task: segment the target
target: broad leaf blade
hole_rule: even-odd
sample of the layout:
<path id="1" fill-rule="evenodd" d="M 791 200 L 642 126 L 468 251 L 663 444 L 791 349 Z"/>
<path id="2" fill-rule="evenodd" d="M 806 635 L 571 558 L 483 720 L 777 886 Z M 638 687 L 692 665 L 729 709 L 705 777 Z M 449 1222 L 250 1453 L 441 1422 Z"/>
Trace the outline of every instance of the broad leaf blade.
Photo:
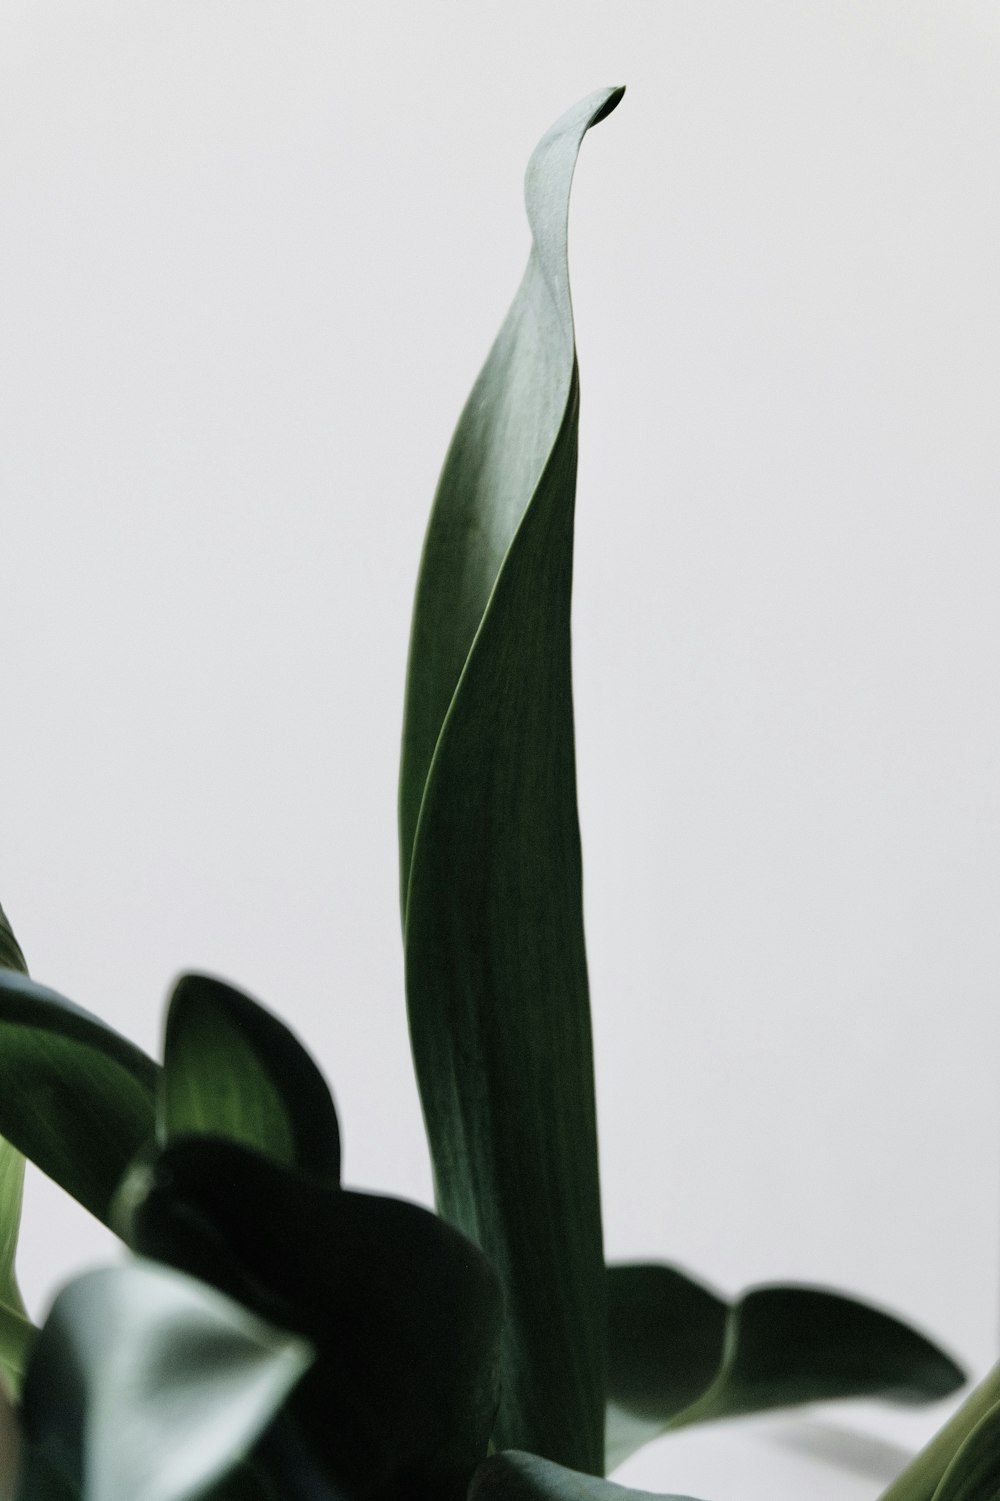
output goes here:
<path id="1" fill-rule="evenodd" d="M 486 1451 L 497 1402 L 501 1294 L 495 1275 L 478 1249 L 447 1223 L 413 1203 L 339 1189 L 228 1141 L 189 1137 L 166 1149 L 152 1166 L 138 1170 L 122 1196 L 131 1200 L 129 1240 L 138 1250 L 204 1279 L 269 1319 L 308 1338 L 318 1352 L 315 1365 L 292 1398 L 289 1410 L 323 1465 L 326 1481 L 354 1498 L 408 1498 L 416 1494 L 461 1501 L 469 1474 Z"/>
<path id="2" fill-rule="evenodd" d="M 154 1097 L 157 1065 L 124 1037 L 58 994 L 9 969 L 0 969 L 0 1132 L 43 1171 L 106 1224 L 112 1197 L 129 1163 L 154 1134 Z"/>
<path id="3" fill-rule="evenodd" d="M 204 975 L 190 974 L 179 979 L 169 1005 L 159 1100 L 159 1133 L 162 1141 L 188 1134 L 219 1134 L 288 1163 L 339 1182 L 340 1144 L 338 1121 L 330 1092 L 316 1064 L 284 1023 L 246 995 L 225 983 Z"/>
<path id="4" fill-rule="evenodd" d="M 492 1456 L 476 1471 L 470 1486 L 468 1501 L 690 1501 L 690 1497 L 658 1496 L 624 1487 L 608 1481 L 572 1471 L 531 1454 L 509 1451 Z"/>
<path id="5" fill-rule="evenodd" d="M 61 1292 L 39 1337 L 25 1382 L 24 1411 L 28 1442 L 50 1466 L 81 1487 L 89 1501 L 192 1501 L 243 1458 L 310 1364 L 311 1353 L 305 1341 L 274 1328 L 214 1290 L 169 1269 L 136 1261 L 126 1266 L 89 1273 Z"/>
<path id="6" fill-rule="evenodd" d="M 731 1305 L 675 1268 L 658 1264 L 609 1267 L 609 1374 L 607 1428 L 608 1465 L 612 1468 L 668 1428 L 810 1402 L 869 1397 L 914 1404 L 935 1401 L 955 1391 L 965 1379 L 962 1370 L 947 1354 L 920 1333 L 878 1308 L 827 1290 L 800 1286 L 767 1286 L 749 1290 Z"/>
<path id="7" fill-rule="evenodd" d="M 617 106 L 622 90 L 604 90 L 570 111 L 542 140 L 528 167 L 525 192 L 534 243 L 521 287 L 463 413 L 444 469 L 428 531 L 414 611 L 400 785 L 401 866 L 410 1033 L 442 1213 L 482 1246 L 501 1271 L 506 1307 L 497 1445 L 525 1447 L 582 1470 L 603 1470 L 605 1294 L 572 720 L 570 618 L 578 395 L 566 247 L 569 190 L 578 149 L 586 130 Z"/>

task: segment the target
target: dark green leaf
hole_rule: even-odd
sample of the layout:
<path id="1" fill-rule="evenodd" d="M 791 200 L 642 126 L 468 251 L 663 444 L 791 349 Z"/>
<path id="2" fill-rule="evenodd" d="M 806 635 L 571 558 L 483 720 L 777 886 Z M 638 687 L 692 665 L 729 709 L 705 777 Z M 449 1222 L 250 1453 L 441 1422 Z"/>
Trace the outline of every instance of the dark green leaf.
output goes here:
<path id="1" fill-rule="evenodd" d="M 15 1263 L 21 1215 L 24 1173 L 24 1157 L 9 1141 L 0 1138 L 0 1370 L 10 1392 L 17 1392 L 35 1330 L 27 1316 L 17 1281 Z"/>
<path id="2" fill-rule="evenodd" d="M 1000 1404 L 996 1404 L 982 1417 L 962 1444 L 935 1491 L 933 1501 L 1000 1501 Z"/>
<path id="3" fill-rule="evenodd" d="M 107 1224 L 112 1194 L 135 1153 L 154 1135 L 154 1096 L 157 1065 L 129 1041 L 69 1001 L 11 969 L 0 969 L 0 1133 L 96 1216 Z"/>
<path id="4" fill-rule="evenodd" d="M 23 973 L 27 973 L 27 966 L 24 956 L 2 907 L 0 907 L 0 967 L 10 968 Z"/>
<path id="5" fill-rule="evenodd" d="M 17 1393 L 29 1349 L 36 1330 L 27 1317 L 17 1280 L 15 1266 L 22 1205 L 24 1174 L 24 1157 L 10 1141 L 0 1138 L 0 1369 L 10 1391 Z M 4 911 L 0 907 L 0 968 L 26 974 L 26 966 L 23 954 Z"/>
<path id="6" fill-rule="evenodd" d="M 690 1501 L 690 1497 L 658 1496 L 626 1488 L 599 1478 L 575 1472 L 530 1454 L 507 1450 L 490 1458 L 477 1469 L 470 1487 L 468 1501 Z"/>
<path id="7" fill-rule="evenodd" d="M 610 1471 L 665 1430 L 672 1418 L 696 1400 L 713 1382 L 722 1361 L 729 1305 L 718 1295 L 672 1266 L 660 1264 L 609 1265 L 608 1272 L 608 1394 L 605 1460 Z"/>
<path id="8" fill-rule="evenodd" d="M 50 1464 L 45 1458 L 34 1451 L 29 1449 L 17 1480 L 16 1501 L 82 1501 L 81 1489 L 71 1482 L 68 1477 Z"/>
<path id="9" fill-rule="evenodd" d="M 281 1161 L 340 1181 L 340 1136 L 335 1108 L 328 1088 L 316 1064 L 288 1028 L 263 1007 L 229 985 L 203 975 L 189 974 L 178 980 L 168 1009 L 163 1070 L 160 1081 L 159 1122 L 161 1141 L 192 1133 L 217 1134 L 250 1146 Z"/>
<path id="10" fill-rule="evenodd" d="M 607 1428 L 608 1466 L 613 1467 L 668 1428 L 790 1405 L 841 1398 L 875 1397 L 907 1403 L 929 1402 L 947 1396 L 961 1385 L 965 1374 L 949 1356 L 918 1332 L 875 1307 L 827 1290 L 796 1286 L 767 1286 L 749 1290 L 731 1305 L 671 1266 L 627 1265 L 609 1268 L 609 1374 Z"/>
<path id="11" fill-rule="evenodd" d="M 602 1471 L 605 1309 L 589 1004 L 583 930 L 570 667 L 570 609 L 578 412 L 578 384 L 568 278 L 566 236 L 569 190 L 584 132 L 618 105 L 622 89 L 593 94 L 560 120 L 541 141 L 528 166 L 525 198 L 534 241 L 524 279 L 461 417 L 444 469 L 428 531 L 414 609 L 400 783 L 401 867 L 410 1030 L 441 1211 L 485 1249 L 502 1273 L 506 1307 L 497 1443 L 529 1448 L 579 1469 Z"/>
<path id="12" fill-rule="evenodd" d="M 48 1466 L 85 1490 L 87 1501 L 186 1501 L 197 1496 L 241 1460 L 311 1363 L 306 1342 L 274 1328 L 214 1290 L 172 1270 L 135 1261 L 125 1266 L 92 1272 L 74 1282 L 58 1296 L 33 1352 L 24 1388 L 24 1421 L 29 1444 Z"/>
<path id="13" fill-rule="evenodd" d="M 307 1336 L 318 1352 L 316 1364 L 291 1399 L 289 1412 L 322 1462 L 327 1480 L 355 1498 L 436 1496 L 441 1501 L 460 1501 L 472 1468 L 485 1453 L 497 1402 L 500 1295 L 495 1275 L 477 1248 L 442 1220 L 412 1203 L 337 1189 L 233 1143 L 191 1136 L 166 1149 L 151 1167 L 141 1168 L 122 1196 L 131 1202 L 131 1242 L 137 1249 L 205 1279 L 272 1321 Z"/>

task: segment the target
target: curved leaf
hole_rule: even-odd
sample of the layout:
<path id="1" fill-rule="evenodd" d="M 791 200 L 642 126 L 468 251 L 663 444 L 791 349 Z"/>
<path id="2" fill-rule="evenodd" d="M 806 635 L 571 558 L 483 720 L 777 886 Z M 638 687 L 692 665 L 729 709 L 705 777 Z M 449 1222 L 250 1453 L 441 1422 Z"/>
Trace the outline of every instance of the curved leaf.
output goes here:
<path id="1" fill-rule="evenodd" d="M 722 1361 L 729 1307 L 725 1300 L 678 1269 L 664 1264 L 624 1264 L 608 1266 L 608 1398 L 606 1416 L 606 1464 L 611 1471 L 631 1454 L 661 1434 L 676 1415 L 689 1406 L 712 1384 Z"/>
<path id="2" fill-rule="evenodd" d="M 997 1501 L 1000 1496 L 1000 1402 L 983 1416 L 962 1444 L 934 1492 L 933 1501 Z"/>
<path id="3" fill-rule="evenodd" d="M 692 1501 L 688 1498 L 674 1496 L 658 1496 L 624 1487 L 608 1481 L 572 1471 L 528 1453 L 506 1451 L 490 1458 L 477 1469 L 470 1486 L 468 1501 Z"/>
<path id="4" fill-rule="evenodd" d="M 1000 1367 L 999 1363 L 978 1383 L 939 1431 L 919 1452 L 883 1493 L 881 1501 L 996 1501 L 1000 1494 Z"/>
<path id="5" fill-rule="evenodd" d="M 284 1023 L 253 1000 L 224 982 L 200 974 L 187 974 L 176 983 L 168 1011 L 159 1098 L 159 1134 L 162 1142 L 193 1133 L 220 1135 L 255 1148 L 282 1161 L 340 1182 L 340 1137 L 336 1112 L 328 1087 L 314 1061 Z"/>
<path id="6" fill-rule="evenodd" d="M 291 1400 L 289 1412 L 320 1459 L 329 1482 L 355 1498 L 436 1495 L 443 1501 L 460 1501 L 473 1466 L 484 1456 L 496 1408 L 501 1304 L 496 1275 L 475 1246 L 438 1217 L 412 1203 L 338 1189 L 230 1142 L 190 1136 L 165 1150 L 152 1167 L 139 1169 L 122 1194 L 130 1202 L 131 1242 L 137 1249 L 208 1281 L 268 1319 L 307 1337 L 317 1350 L 317 1362 Z"/>
<path id="7" fill-rule="evenodd" d="M 9 1390 L 16 1394 L 35 1329 L 27 1315 L 17 1280 L 15 1266 L 22 1208 L 24 1173 L 24 1157 L 10 1141 L 0 1138 L 0 1370 Z M 0 906 L 0 970 L 8 969 L 27 974 L 25 959 L 4 911 Z"/>
<path id="8" fill-rule="evenodd" d="M 68 1000 L 10 969 L 0 969 L 0 1132 L 41 1169 L 96 1216 L 107 1224 L 111 1198 L 130 1161 L 154 1133 L 154 1099 L 157 1065 L 132 1043 Z"/>
<path id="9" fill-rule="evenodd" d="M 459 422 L 441 478 L 425 544 L 413 618 L 400 783 L 401 864 L 409 1025 L 441 1212 L 481 1245 L 501 1271 L 506 1307 L 497 1444 L 530 1448 L 579 1469 L 602 1472 L 605 1297 L 572 720 L 570 620 L 578 391 L 566 248 L 569 190 L 583 134 L 618 104 L 622 89 L 592 94 L 559 121 L 540 142 L 527 168 L 526 203 L 534 241 L 523 281 Z"/>
<path id="10" fill-rule="evenodd" d="M 27 966 L 24 956 L 2 907 L 0 907 L 0 967 L 10 968 L 23 973 L 27 973 Z"/>
<path id="11" fill-rule="evenodd" d="M 842 1398 L 875 1397 L 906 1403 L 937 1401 L 957 1389 L 966 1377 L 958 1365 L 934 1343 L 894 1317 L 873 1306 L 827 1290 L 801 1286 L 764 1286 L 747 1291 L 731 1305 L 672 1266 L 639 1264 L 609 1267 L 609 1374 L 607 1428 L 608 1467 L 613 1467 L 668 1428 L 785 1406 Z"/>
<path id="12" fill-rule="evenodd" d="M 42 1462 L 84 1490 L 89 1501 L 192 1501 L 241 1460 L 309 1366 L 312 1354 L 305 1342 L 271 1326 L 212 1289 L 171 1269 L 138 1262 L 85 1274 L 59 1294 L 33 1351 L 25 1384 L 23 1409 L 27 1440 Z"/>

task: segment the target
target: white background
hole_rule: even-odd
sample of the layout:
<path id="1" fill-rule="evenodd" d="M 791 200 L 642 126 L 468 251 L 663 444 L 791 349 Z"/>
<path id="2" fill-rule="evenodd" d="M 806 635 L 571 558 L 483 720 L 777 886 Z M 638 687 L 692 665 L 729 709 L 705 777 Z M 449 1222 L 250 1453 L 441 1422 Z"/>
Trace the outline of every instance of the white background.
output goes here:
<path id="1" fill-rule="evenodd" d="M 534 140 L 577 97 L 625 81 L 625 103 L 584 142 L 572 214 L 571 253 L 584 396 L 575 613 L 578 746 L 608 1254 L 676 1259 L 725 1289 L 788 1277 L 845 1286 L 909 1313 L 981 1373 L 996 1356 L 1000 1273 L 1000 749 L 998 549 L 1000 11 L 990 3 L 614 0 L 321 4 L 210 0 L 108 5 L 9 0 L 0 15 L 0 634 L 3 702 L 0 894 L 35 973 L 155 1051 L 168 984 L 185 967 L 220 972 L 277 1008 L 309 1043 L 332 1078 L 344 1126 L 347 1180 L 428 1200 L 430 1175 L 407 1054 L 397 910 L 395 779 L 411 594 L 429 502 L 454 419 L 519 278 L 527 248 L 519 181 Z M 867 1474 L 839 1475 L 796 1450 L 785 1421 L 732 1425 L 661 1442 L 622 1472 L 629 1482 L 730 1501 L 874 1497 L 893 1453 L 842 1442 Z M 32 1178 L 26 1202 L 20 1277 L 37 1313 L 63 1277 L 113 1250 L 84 1212 Z M 858 1407 L 819 1417 L 911 1447 L 942 1418 Z M 815 1448 L 831 1438 L 815 1414 L 803 1433 Z"/>

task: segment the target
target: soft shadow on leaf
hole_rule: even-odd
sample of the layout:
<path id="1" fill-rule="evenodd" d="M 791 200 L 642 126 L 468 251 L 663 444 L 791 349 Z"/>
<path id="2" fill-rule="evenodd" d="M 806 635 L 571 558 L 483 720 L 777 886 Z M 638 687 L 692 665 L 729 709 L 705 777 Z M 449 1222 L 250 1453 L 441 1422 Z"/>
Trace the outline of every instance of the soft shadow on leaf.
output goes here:
<path id="1" fill-rule="evenodd" d="M 216 1134 L 243 1143 L 279 1160 L 340 1182 L 340 1137 L 336 1112 L 327 1084 L 314 1061 L 289 1028 L 272 1013 L 229 984 L 202 974 L 187 974 L 178 981 L 169 1003 L 158 1105 L 158 1125 L 161 1142 L 190 1134 Z"/>
<path id="2" fill-rule="evenodd" d="M 0 969 L 0 1132 L 44 1172 L 106 1224 L 111 1201 L 120 1178 L 137 1152 L 154 1135 L 154 1094 L 158 1067 L 147 1055 L 101 1021 L 49 989 L 10 969 Z"/>
<path id="3" fill-rule="evenodd" d="M 492 1457 L 477 1469 L 470 1486 L 468 1501 L 693 1501 L 688 1497 L 656 1495 L 627 1488 L 605 1480 L 579 1473 L 527 1453 L 507 1451 Z"/>
<path id="4" fill-rule="evenodd" d="M 60 1293 L 40 1334 L 28 1367 L 23 1404 L 26 1438 L 40 1473 L 53 1472 L 84 1491 L 89 1501 L 192 1501 L 241 1461 L 310 1364 L 311 1352 L 305 1340 L 273 1327 L 210 1287 L 167 1268 L 138 1261 L 84 1275 Z"/>
<path id="5" fill-rule="evenodd" d="M 612 1468 L 667 1429 L 725 1417 L 838 1398 L 874 1397 L 910 1404 L 933 1402 L 954 1392 L 965 1379 L 963 1371 L 943 1350 L 911 1327 L 876 1307 L 828 1290 L 801 1286 L 766 1286 L 749 1290 L 731 1304 L 672 1266 L 639 1264 L 609 1267 L 609 1375 L 607 1425 L 608 1465 Z"/>
<path id="6" fill-rule="evenodd" d="M 318 1352 L 315 1365 L 290 1400 L 288 1412 L 317 1456 L 327 1481 L 354 1497 L 459 1499 L 473 1467 L 485 1454 L 496 1409 L 501 1302 L 496 1274 L 476 1247 L 448 1224 L 419 1206 L 395 1199 L 338 1189 L 231 1142 L 189 1137 L 169 1147 L 122 1192 L 132 1222 L 127 1233 L 136 1249 L 201 1277 L 272 1321 L 307 1336 Z"/>
<path id="7" fill-rule="evenodd" d="M 524 279 L 459 422 L 442 474 L 427 534 L 414 607 L 400 778 L 401 879 L 410 1031 L 441 1212 L 478 1243 L 501 1270 L 506 1307 L 497 1444 L 530 1448 L 578 1468 L 602 1472 L 605 1298 L 588 989 L 584 944 L 571 691 L 570 612 L 579 394 L 567 262 L 567 217 L 572 174 L 583 135 L 615 108 L 624 91 L 607 88 L 581 102 L 550 129 L 529 161 L 524 190 L 533 243 Z"/>

